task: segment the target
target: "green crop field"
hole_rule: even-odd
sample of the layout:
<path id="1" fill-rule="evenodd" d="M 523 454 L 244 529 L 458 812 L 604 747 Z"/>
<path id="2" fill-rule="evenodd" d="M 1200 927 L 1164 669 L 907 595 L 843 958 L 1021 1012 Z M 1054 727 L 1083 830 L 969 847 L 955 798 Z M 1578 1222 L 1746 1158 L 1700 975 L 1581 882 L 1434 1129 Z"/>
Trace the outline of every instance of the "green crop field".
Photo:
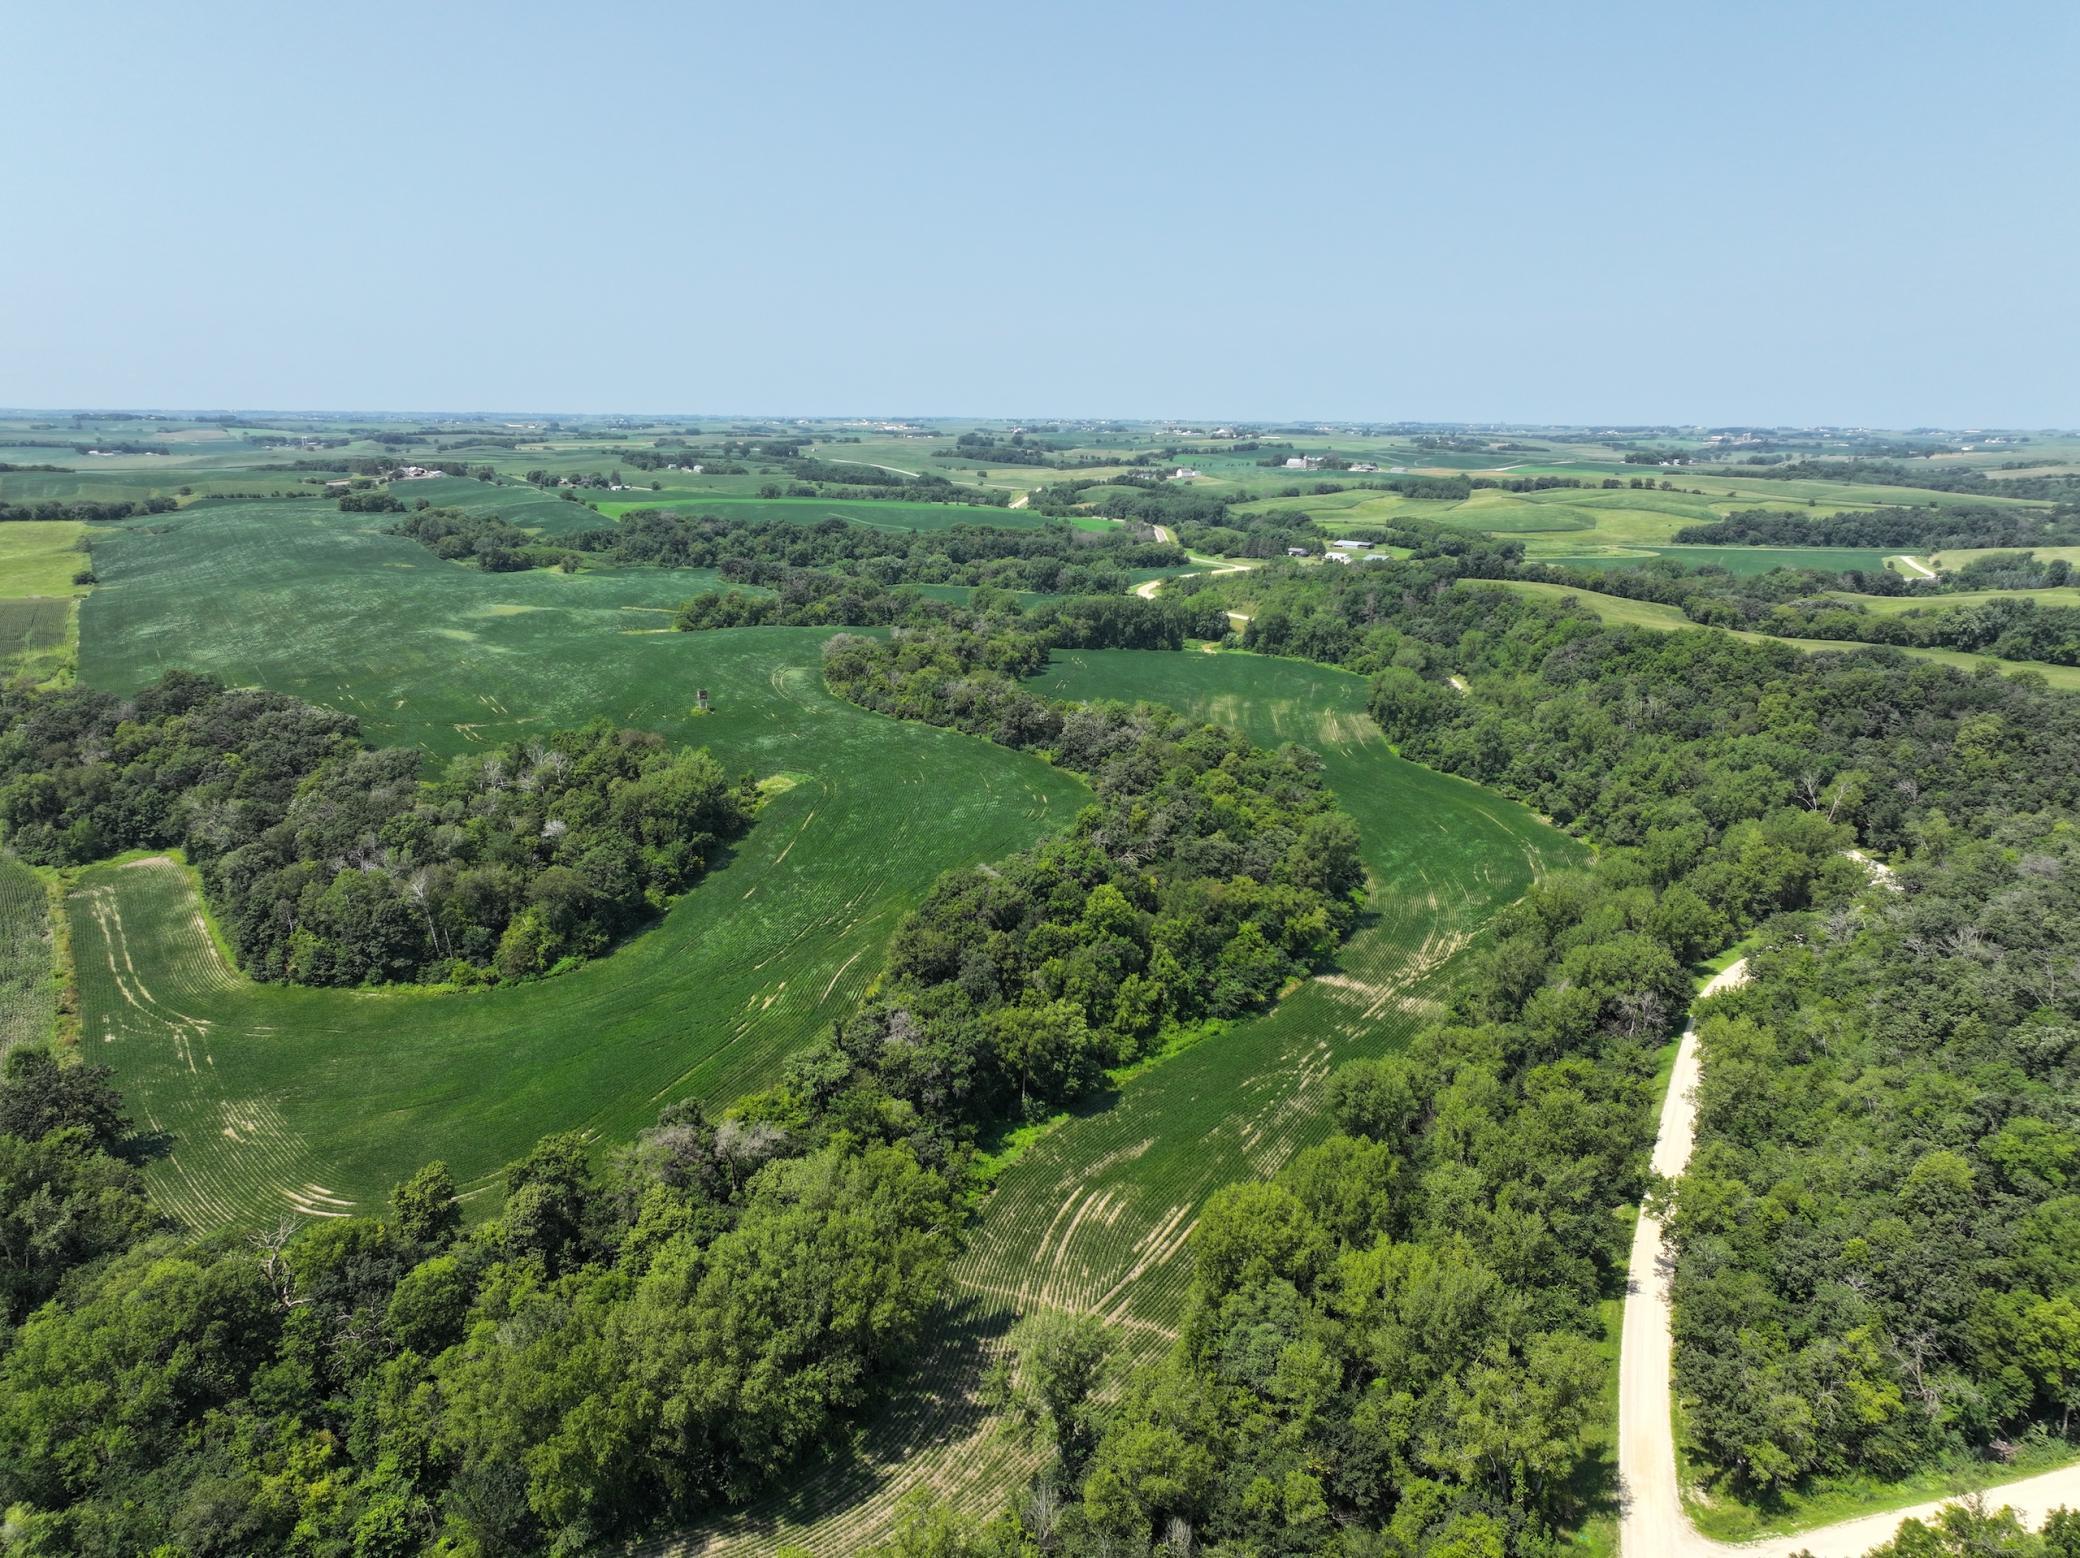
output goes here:
<path id="1" fill-rule="evenodd" d="M 417 744 L 435 754 L 604 717 L 677 722 L 670 733 L 683 740 L 701 662 L 670 629 L 677 603 L 719 582 L 711 571 L 642 569 L 492 574 L 441 559 L 411 540 L 382 533 L 383 515 L 342 515 L 329 505 L 257 503 L 203 507 L 97 530 L 96 566 L 102 583 L 82 606 L 82 681 L 128 691 L 175 667 L 209 672 L 229 682 L 272 687 L 361 716 L 373 741 Z"/>
<path id="2" fill-rule="evenodd" d="M 801 776 L 769 803 L 733 856 L 651 928 L 602 960 L 541 984 L 472 992 L 342 991 L 251 983 L 229 968 L 210 939 L 191 872 L 163 856 L 84 870 L 68 896 L 86 1052 L 111 1065 L 138 1115 L 177 1143 L 149 1172 L 156 1198 L 195 1227 L 250 1226 L 278 1212 L 372 1209 L 390 1184 L 426 1159 L 445 1157 L 466 1187 L 477 1187 L 546 1132 L 577 1128 L 625 1141 L 680 1095 L 726 1101 L 768 1082 L 791 1053 L 855 1006 L 903 912 L 920 900 L 940 870 L 997 855 L 1065 825 L 1086 792 L 1069 776 L 982 742 L 866 714 L 825 694 L 816 673 L 820 631 L 771 629 L 673 637 L 672 646 L 725 693 L 698 735 L 733 765 Z"/>
<path id="3" fill-rule="evenodd" d="M 1006 1170 L 983 1210 L 955 1272 L 955 1290 L 929 1351 L 866 1437 L 866 1449 L 739 1519 L 652 1550 L 691 1552 L 720 1537 L 727 1552 L 764 1552 L 798 1539 L 820 1552 L 856 1551 L 886 1523 L 900 1494 L 923 1481 L 977 1514 L 994 1508 L 1024 1463 L 973 1400 L 991 1342 L 1019 1315 L 1047 1306 L 1101 1314 L 1116 1322 L 1128 1347 L 1143 1356 L 1175 1337 L 1188 1285 L 1187 1243 L 1199 1206 L 1220 1184 L 1267 1175 L 1329 1131 L 1324 1084 L 1337 1063 L 1394 1049 L 1439 1013 L 1457 958 L 1495 912 L 1522 894 L 1537 873 L 1581 860 L 1581 847 L 1510 801 L 1396 758 L 1366 714 L 1364 678 L 1303 662 L 1239 654 L 1088 651 L 1059 654 L 1038 688 L 1066 699 L 1146 698 L 1243 730 L 1260 743 L 1304 742 L 1323 756 L 1326 779 L 1358 825 L 1373 893 L 1367 914 L 1333 969 L 1308 980 L 1275 1009 L 1176 1054 L 1051 1130 Z"/>
<path id="4" fill-rule="evenodd" d="M 2024 590 L 1987 590 L 1904 596 L 1876 596 L 1844 591 L 1828 592 L 1832 599 L 1859 606 L 1876 615 L 1897 615 L 1912 611 L 1936 611 L 1980 605 L 1998 601 L 2021 601 L 2048 607 L 2080 607 L 2080 587 L 2067 586 Z"/>
<path id="5" fill-rule="evenodd" d="M 0 599 L 0 668 L 8 676 L 25 674 L 40 682 L 52 678 L 70 658 L 75 629 L 76 606 L 71 600 L 47 598 Z"/>
<path id="6" fill-rule="evenodd" d="M 257 504 L 195 510 L 105 536 L 102 585 L 85 605 L 84 679 L 124 691 L 175 665 L 294 693 L 359 715 L 371 740 L 421 745 L 431 758 L 603 716 L 712 749 L 732 772 L 794 776 L 731 858 L 650 930 L 599 963 L 541 985 L 469 993 L 366 993 L 252 985 L 225 968 L 208 943 L 189 873 L 166 861 L 85 871 L 70 898 L 87 1052 L 113 1065 L 134 1108 L 179 1138 L 173 1157 L 152 1168 L 154 1189 L 174 1212 L 201 1226 L 250 1221 L 297 1205 L 370 1207 L 396 1177 L 435 1155 L 478 1182 L 545 1132 L 580 1126 L 623 1141 L 677 1095 L 727 1099 L 762 1084 L 795 1048 L 855 1005 L 899 919 L 943 869 L 996 857 L 1066 823 L 1087 792 L 1076 778 L 979 741 L 866 713 L 825 693 L 818 668 L 824 629 L 761 629 L 685 635 L 669 629 L 669 605 L 714 579 L 709 573 L 482 574 L 327 508 Z M 711 690 L 714 713 L 692 713 L 696 688 Z"/>
<path id="7" fill-rule="evenodd" d="M 397 483 L 394 490 L 407 501 L 425 500 L 435 506 L 457 508 L 469 513 L 494 514 L 521 528 L 552 538 L 603 527 L 612 523 L 580 502 L 561 498 L 555 489 L 544 490 L 522 483 L 486 483 L 459 477 L 440 477 Z M 395 516 L 359 516 L 368 521 L 381 521 Z M 655 502 L 643 506 L 662 506 Z"/>
<path id="8" fill-rule="evenodd" d="M 1737 575 L 1761 574 L 1781 567 L 1836 572 L 1850 571 L 1885 572 L 1890 554 L 1874 549 L 1846 548 L 1791 548 L 1726 545 L 1668 545 L 1609 552 L 1555 555 L 1539 552 L 1526 558 L 1530 561 L 1589 570 L 1637 565 L 1657 557 L 1670 559 L 1688 567 L 1717 566 Z"/>
<path id="9" fill-rule="evenodd" d="M 1857 548 L 1784 548 L 1743 546 L 1675 545 L 1654 548 L 1655 553 L 1689 566 L 1719 566 L 1736 575 L 1761 574 L 1780 567 L 1836 572 L 1854 570 L 1870 573 L 1885 572 L 1890 554 L 1882 550 Z"/>
<path id="10" fill-rule="evenodd" d="M 1692 621 L 1677 607 L 1560 585 L 1522 581 L 1481 581 L 1478 587 L 1501 588 L 1532 595 L 1575 600 L 1605 622 L 1660 631 L 1691 629 L 1730 632 L 1736 637 L 1755 642 L 1778 642 L 1808 653 L 1843 653 L 1862 647 L 1853 641 L 1785 637 L 1741 630 L 1707 627 Z M 2042 676 L 2052 687 L 2080 691 L 2080 667 L 2010 660 L 1946 649 L 1899 646 L 1897 652 L 1970 672 L 1987 665 L 2008 674 L 2026 672 Z"/>
<path id="11" fill-rule="evenodd" d="M 17 1043 L 46 1041 L 51 1035 L 57 1011 L 49 901 L 41 876 L 12 855 L 0 851 L 0 1057 Z"/>

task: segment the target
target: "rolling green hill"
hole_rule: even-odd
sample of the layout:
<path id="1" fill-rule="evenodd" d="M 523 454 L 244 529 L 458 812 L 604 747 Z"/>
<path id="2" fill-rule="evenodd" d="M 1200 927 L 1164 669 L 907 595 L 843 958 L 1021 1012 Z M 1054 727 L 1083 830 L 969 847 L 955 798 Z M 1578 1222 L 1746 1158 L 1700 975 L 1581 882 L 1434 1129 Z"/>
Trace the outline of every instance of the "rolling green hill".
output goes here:
<path id="1" fill-rule="evenodd" d="M 1030 1459 L 1001 1437 L 973 1399 L 992 1345 L 1016 1316 L 1045 1306 L 1104 1315 L 1118 1324 L 1130 1353 L 1145 1356 L 1175 1337 L 1189 1274 L 1187 1243 L 1199 1205 L 1220 1184 L 1267 1175 L 1329 1130 L 1325 1081 L 1340 1061 L 1393 1050 L 1436 1013 L 1461 955 L 1496 911 L 1521 895 L 1538 873 L 1580 861 L 1582 847 L 1510 801 L 1396 758 L 1366 714 L 1364 678 L 1304 662 L 1239 654 L 1085 651 L 1058 655 L 1037 688 L 1070 699 L 1147 698 L 1242 730 L 1260 743 L 1301 742 L 1317 751 L 1339 803 L 1357 822 L 1372 891 L 1369 911 L 1332 968 L 1303 983 L 1274 1010 L 1199 1042 L 1059 1123 L 1007 1168 L 980 1212 L 929 1353 L 898 1386 L 858 1450 L 741 1517 L 644 1549 L 656 1553 L 769 1553 L 794 1540 L 818 1552 L 853 1552 L 886 1528 L 902 1492 L 923 1482 L 973 1513 L 994 1509 Z"/>

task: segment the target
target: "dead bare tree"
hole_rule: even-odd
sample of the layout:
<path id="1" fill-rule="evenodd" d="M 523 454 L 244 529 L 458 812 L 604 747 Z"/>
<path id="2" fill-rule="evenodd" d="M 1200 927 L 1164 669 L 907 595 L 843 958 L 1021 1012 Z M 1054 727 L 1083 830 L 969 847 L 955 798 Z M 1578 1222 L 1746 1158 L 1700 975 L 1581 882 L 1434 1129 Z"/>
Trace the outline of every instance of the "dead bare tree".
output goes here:
<path id="1" fill-rule="evenodd" d="M 293 1216 L 285 1215 L 269 1231 L 250 1234 L 247 1241 L 257 1252 L 262 1275 L 282 1309 L 289 1310 L 307 1303 L 308 1299 L 295 1294 L 293 1271 L 286 1258 L 286 1249 L 298 1230 L 299 1224 Z"/>

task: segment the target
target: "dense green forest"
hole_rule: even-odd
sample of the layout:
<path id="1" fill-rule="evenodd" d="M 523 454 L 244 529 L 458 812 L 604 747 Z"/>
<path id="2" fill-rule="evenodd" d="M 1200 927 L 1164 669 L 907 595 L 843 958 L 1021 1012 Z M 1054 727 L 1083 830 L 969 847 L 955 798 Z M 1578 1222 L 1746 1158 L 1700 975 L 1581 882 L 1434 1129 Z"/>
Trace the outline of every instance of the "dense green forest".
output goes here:
<path id="1" fill-rule="evenodd" d="M 952 1185 L 903 1145 L 861 1140 L 841 1126 L 791 1137 L 765 1124 L 708 1121 L 695 1104 L 670 1108 L 636 1144 L 595 1166 L 579 1136 L 550 1137 L 504 1175 L 502 1210 L 465 1234 L 447 1171 L 436 1163 L 396 1188 L 388 1214 L 198 1243 L 159 1227 L 128 1161 L 121 1109 L 94 1068 L 71 1066 L 72 1086 L 54 1099 L 39 1051 L 15 1050 L 0 1085 L 0 1239 L 12 1257 L 12 1329 L 0 1365 L 0 1488 L 11 1551 L 36 1554 L 479 1553 L 577 1552 L 652 1513 L 744 1497 L 869 1397 L 874 1373 L 912 1342 L 951 1250 Z"/>
<path id="2" fill-rule="evenodd" d="M 1180 648 L 1187 638 L 1219 638 L 1227 632 L 1227 620 L 1217 605 L 1190 598 L 1150 598 L 1133 595 L 1080 596 L 1023 606 L 1016 598 L 979 586 L 965 609 L 903 589 L 886 589 L 867 581 L 811 570 L 799 570 L 780 576 L 770 594 L 757 595 L 735 590 L 712 591 L 684 602 L 674 622 L 683 631 L 774 625 L 871 627 L 898 624 L 908 627 L 964 627 L 982 618 L 1015 625 L 1025 638 L 1045 648 Z"/>
<path id="3" fill-rule="evenodd" d="M 961 524 L 930 532 L 881 530 L 830 517 L 819 521 L 759 520 L 643 509 L 628 513 L 613 527 L 589 530 L 552 542 L 540 540 L 496 516 L 445 508 L 426 508 L 394 527 L 449 560 L 472 560 L 490 572 L 596 563 L 715 570 L 731 583 L 766 587 L 808 570 L 884 588 L 904 584 L 955 584 L 1065 594 L 1123 592 L 1135 570 L 1177 567 L 1188 561 L 1182 548 L 1124 532 L 1082 532 L 1065 523 L 1024 530 Z"/>
<path id="4" fill-rule="evenodd" d="M 256 979 L 327 985 L 436 979 L 468 983 L 543 974 L 564 959 L 595 956 L 696 881 L 726 842 L 748 825 L 756 798 L 749 781 L 731 782 L 705 751 L 670 751 L 659 737 L 602 722 L 454 760 L 433 783 L 421 783 L 416 749 L 367 749 L 352 718 L 275 693 L 231 689 L 177 671 L 129 699 L 89 690 L 0 690 L 0 821 L 11 849 L 34 863 L 71 866 L 133 848 L 185 850 L 242 966 Z"/>
<path id="5" fill-rule="evenodd" d="M 2025 597 L 1958 605 L 1922 607 L 1895 614 L 1877 614 L 1860 605 L 1829 599 L 1809 599 L 1781 604 L 1752 621 L 1763 631 L 1789 636 L 1918 647 L 1937 647 L 2004 658 L 2062 665 L 2080 664 L 2080 607 L 2040 604 Z"/>
<path id="6" fill-rule="evenodd" d="M 1770 924 L 1750 962 L 1757 978 L 1718 1003 L 1704 1028 L 1699 1148 L 1676 1196 L 1678 1386 L 1693 1434 L 1715 1462 L 1745 1483 L 1770 1488 L 1821 1471 L 1896 1474 L 1943 1454 L 2022 1437 L 2034 1423 L 2066 1434 L 2080 1393 L 2080 979 L 2080 835 L 2068 814 L 2001 817 L 1984 838 L 1930 828 L 1894 891 L 1855 911 L 1790 915 Z"/>

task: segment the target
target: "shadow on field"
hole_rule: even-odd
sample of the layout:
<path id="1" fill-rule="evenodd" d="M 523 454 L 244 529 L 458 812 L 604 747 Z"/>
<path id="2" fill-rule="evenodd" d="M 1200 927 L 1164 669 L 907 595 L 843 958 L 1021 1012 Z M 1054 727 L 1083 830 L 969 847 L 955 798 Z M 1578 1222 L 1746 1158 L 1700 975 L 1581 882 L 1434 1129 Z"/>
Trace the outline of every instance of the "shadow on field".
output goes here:
<path id="1" fill-rule="evenodd" d="M 135 1166 L 141 1167 L 150 1162 L 169 1156 L 177 1145 L 174 1134 L 163 1129 L 137 1129 L 125 1136 L 115 1149 L 115 1155 Z"/>

